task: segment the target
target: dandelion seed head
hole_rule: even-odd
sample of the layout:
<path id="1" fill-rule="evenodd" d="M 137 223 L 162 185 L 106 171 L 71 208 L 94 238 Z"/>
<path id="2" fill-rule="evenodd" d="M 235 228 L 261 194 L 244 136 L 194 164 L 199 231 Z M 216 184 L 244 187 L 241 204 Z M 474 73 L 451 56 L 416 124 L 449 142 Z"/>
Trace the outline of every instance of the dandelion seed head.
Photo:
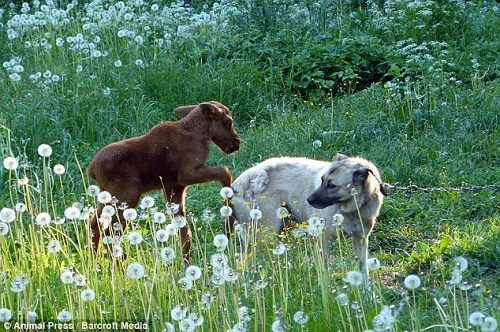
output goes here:
<path id="1" fill-rule="evenodd" d="M 196 326 L 194 322 L 190 319 L 188 318 L 184 318 L 186 319 L 182 319 L 179 323 L 179 330 L 182 332 L 191 332 L 195 330 Z"/>
<path id="2" fill-rule="evenodd" d="M 459 256 L 454 258 L 455 265 L 455 269 L 459 270 L 460 272 L 464 272 L 468 267 L 468 263 L 467 259 L 461 256 Z"/>
<path id="3" fill-rule="evenodd" d="M 32 311 L 28 311 L 26 314 L 26 318 L 27 322 L 32 323 L 36 322 L 38 318 L 38 314 L 36 312 Z"/>
<path id="4" fill-rule="evenodd" d="M 46 144 L 43 144 L 39 145 L 37 150 L 39 155 L 42 157 L 50 157 L 52 154 L 52 149 L 50 145 Z"/>
<path id="5" fill-rule="evenodd" d="M 128 208 L 123 211 L 123 216 L 125 220 L 132 221 L 136 219 L 138 215 L 136 210 L 132 208 Z"/>
<path id="6" fill-rule="evenodd" d="M 74 220 L 78 219 L 80 216 L 80 210 L 77 208 L 72 206 L 65 209 L 64 214 L 65 218 L 69 219 Z"/>
<path id="7" fill-rule="evenodd" d="M 43 212 L 37 215 L 35 220 L 36 224 L 40 227 L 44 227 L 50 224 L 51 220 L 51 218 L 49 214 L 45 212 Z"/>
<path id="8" fill-rule="evenodd" d="M 115 67 L 118 68 L 122 66 L 122 64 L 121 59 L 120 61 L 119 59 L 115 61 L 114 64 Z"/>
<path id="9" fill-rule="evenodd" d="M 72 320 L 72 316 L 70 312 L 69 311 L 64 309 L 65 310 L 60 311 L 57 316 L 58 321 L 62 323 L 68 322 Z"/>
<path id="10" fill-rule="evenodd" d="M 267 288 L 268 282 L 262 279 L 259 279 L 255 284 L 255 286 L 256 290 L 260 290 L 265 288 L 266 286 Z"/>
<path id="11" fill-rule="evenodd" d="M 171 223 L 176 229 L 180 229 L 186 226 L 187 222 L 186 218 L 183 216 L 177 216 L 173 218 Z"/>
<path id="12" fill-rule="evenodd" d="M 87 283 L 87 278 L 83 275 L 79 274 L 75 274 L 74 277 L 74 282 L 76 286 L 81 287 L 85 286 Z"/>
<path id="13" fill-rule="evenodd" d="M 483 323 L 486 316 L 483 313 L 479 312 L 474 312 L 470 314 L 469 319 L 469 323 L 474 326 L 481 326 Z"/>
<path id="14" fill-rule="evenodd" d="M 114 245 L 112 249 L 112 256 L 116 258 L 122 257 L 124 252 L 122 247 L 118 245 Z M 132 276 L 134 276 L 138 275 L 140 270 L 139 271 L 135 270 L 133 270 L 129 273 L 131 273 L 132 277 L 129 276 L 130 278 L 135 279 L 139 279 Z M 128 268 L 127 270 L 127 276 L 128 274 Z M 114 242 L 114 239 L 111 241 Z"/>
<path id="15" fill-rule="evenodd" d="M 230 217 L 232 214 L 232 208 L 228 206 L 224 206 L 220 208 L 220 213 L 222 217 L 227 218 L 225 217 Z"/>
<path id="16" fill-rule="evenodd" d="M 164 247 L 160 252 L 160 257 L 165 261 L 163 262 L 170 263 L 175 257 L 175 251 L 173 248 L 169 247 Z"/>
<path id="17" fill-rule="evenodd" d="M 2 208 L 0 211 L 0 222 L 8 223 L 12 223 L 15 219 L 16 218 L 16 214 L 14 210 L 10 208 Z"/>
<path id="18" fill-rule="evenodd" d="M 202 217 L 201 217 L 204 222 L 208 222 L 212 221 L 215 217 L 216 216 L 214 212 L 207 208 L 205 209 L 204 209 L 202 213 Z"/>
<path id="19" fill-rule="evenodd" d="M 177 228 L 172 224 L 168 224 L 165 226 L 165 230 L 169 236 L 175 236 L 179 233 L 177 233 Z"/>
<path id="20" fill-rule="evenodd" d="M 100 190 L 98 186 L 94 185 L 90 185 L 87 189 L 87 195 L 91 196 L 92 197 L 97 197 L 100 192 Z"/>
<path id="21" fill-rule="evenodd" d="M 456 269 L 452 271 L 450 281 L 449 279 L 449 284 L 452 285 L 458 285 L 462 280 L 462 274 L 460 270 L 458 269 Z"/>
<path id="22" fill-rule="evenodd" d="M 11 310 L 10 310 L 6 308 L 0 308 L 0 322 L 6 322 L 11 320 L 12 318 L 12 314 Z"/>
<path id="23" fill-rule="evenodd" d="M 228 187 L 224 187 L 220 190 L 220 194 L 222 198 L 227 199 L 231 198 L 232 197 L 234 193 L 232 189 L 233 188 Z"/>
<path id="24" fill-rule="evenodd" d="M 153 222 L 157 224 L 162 224 L 166 222 L 166 215 L 164 213 L 160 212 L 157 212 L 153 214 Z"/>
<path id="25" fill-rule="evenodd" d="M 175 326 L 171 323 L 167 322 L 164 329 L 163 328 L 162 332 L 175 332 Z"/>
<path id="26" fill-rule="evenodd" d="M 227 246 L 229 242 L 229 241 L 226 235 L 222 234 L 219 234 L 215 236 L 213 240 L 214 245 L 220 250 L 224 250 Z"/>
<path id="27" fill-rule="evenodd" d="M 172 309 L 171 314 L 171 318 L 176 321 L 180 321 L 180 320 L 184 319 L 187 313 L 187 307 L 181 304 L 182 305 L 177 305 L 176 307 Z"/>
<path id="28" fill-rule="evenodd" d="M 63 271 L 60 276 L 61 281 L 65 284 L 72 284 L 74 281 L 74 272 L 69 270 L 65 270 L 67 271 Z"/>
<path id="29" fill-rule="evenodd" d="M 314 142 L 313 140 L 312 146 L 313 144 L 313 148 L 317 149 L 321 148 L 322 144 L 322 141 L 320 140 L 315 140 Z"/>
<path id="30" fill-rule="evenodd" d="M 181 278 L 180 278 L 177 283 L 180 285 L 181 289 L 185 290 L 189 290 L 192 288 L 193 284 L 193 280 L 189 279 L 189 278 L 185 276 Z"/>
<path id="31" fill-rule="evenodd" d="M 23 203 L 17 203 L 15 206 L 15 211 L 19 212 L 17 213 L 22 213 L 26 211 L 27 208 L 25 204 Z"/>
<path id="32" fill-rule="evenodd" d="M 339 293 L 336 297 L 336 298 L 340 305 L 345 306 L 347 306 L 349 303 L 349 299 L 346 293 Z"/>
<path id="33" fill-rule="evenodd" d="M 302 311 L 298 311 L 293 315 L 293 319 L 297 324 L 302 325 L 306 324 L 308 320 L 308 315 L 306 314 Z"/>
<path id="34" fill-rule="evenodd" d="M 190 319 L 195 325 L 196 326 L 201 326 L 203 324 L 204 320 L 203 316 L 202 316 L 199 314 L 195 313 L 191 313 L 190 315 L 189 313 L 188 319 Z"/>
<path id="35" fill-rule="evenodd" d="M 361 272 L 357 271 L 349 271 L 344 278 L 344 282 L 345 281 L 351 285 L 356 286 L 363 284 L 363 275 Z"/>
<path id="36" fill-rule="evenodd" d="M 127 238 L 130 244 L 133 245 L 139 245 L 143 240 L 143 238 L 141 234 L 137 232 L 130 232 Z"/>
<path id="37" fill-rule="evenodd" d="M 169 236 L 166 230 L 162 229 L 159 230 L 155 232 L 155 237 L 158 242 L 162 243 L 167 241 L 169 237 Z"/>
<path id="38" fill-rule="evenodd" d="M 95 292 L 91 289 L 86 289 L 81 291 L 81 298 L 83 302 L 90 302 L 94 300 L 95 298 Z"/>
<path id="39" fill-rule="evenodd" d="M 141 263 L 135 262 L 134 263 L 130 263 L 127 267 L 126 272 L 128 277 L 132 279 L 138 279 L 142 278 L 145 274 L 145 270 L 143 265 Z"/>
<path id="40" fill-rule="evenodd" d="M 58 252 L 62 249 L 59 241 L 55 239 L 51 240 L 50 240 L 47 246 L 47 252 L 53 254 Z"/>
<path id="41" fill-rule="evenodd" d="M 283 207 L 281 207 L 276 210 L 276 216 L 281 219 L 284 219 L 288 217 L 289 216 L 289 212 L 287 208 Z"/>
<path id="42" fill-rule="evenodd" d="M 111 205 L 107 205 L 102 208 L 101 216 L 113 217 L 111 216 L 115 215 L 116 211 L 115 207 Z"/>
<path id="43" fill-rule="evenodd" d="M 381 265 L 380 261 L 376 258 L 369 258 L 367 261 L 367 263 L 368 269 L 373 271 L 376 270 L 380 269 Z"/>
<path id="44" fill-rule="evenodd" d="M 272 251 L 273 254 L 278 256 L 283 254 L 286 250 L 286 245 L 280 242 L 279 242 L 275 248 Z"/>
<path id="45" fill-rule="evenodd" d="M 344 221 L 344 216 L 341 214 L 335 214 L 333 217 L 333 225 L 339 227 L 337 226 L 341 226 Z"/>
<path id="46" fill-rule="evenodd" d="M 262 218 L 262 214 L 261 210 L 257 209 L 251 209 L 249 213 L 250 218 L 253 220 L 258 220 Z"/>
<path id="47" fill-rule="evenodd" d="M 12 171 L 16 170 L 18 168 L 19 164 L 18 160 L 16 158 L 12 157 L 6 157 L 3 161 L 3 165 L 5 169 Z"/>
<path id="48" fill-rule="evenodd" d="M 112 195 L 107 191 L 100 191 L 102 192 L 98 192 L 97 196 L 97 200 L 102 204 L 108 204 L 110 203 L 112 199 Z"/>
<path id="49" fill-rule="evenodd" d="M 223 276 L 219 275 L 212 275 L 211 277 L 211 281 L 213 285 L 218 286 L 220 286 L 224 284 L 225 282 L 225 278 Z"/>
<path id="50" fill-rule="evenodd" d="M 404 285 L 407 289 L 412 290 L 419 288 L 421 284 L 421 279 L 416 275 L 408 275 L 404 280 Z"/>
<path id="51" fill-rule="evenodd" d="M 244 306 L 242 306 L 238 308 L 238 312 L 237 310 L 239 320 L 244 322 L 249 321 L 251 320 L 249 307 Z"/>
<path id="52" fill-rule="evenodd" d="M 0 235 L 4 236 L 8 234 L 9 233 L 9 229 L 10 229 L 8 224 L 4 222 L 0 222 Z"/>
<path id="53" fill-rule="evenodd" d="M 190 265 L 192 266 L 187 267 L 185 271 L 185 277 L 193 281 L 197 280 L 201 277 L 202 273 L 202 271 L 200 267 L 194 265 Z"/>
<path id="54" fill-rule="evenodd" d="M 493 332 L 497 330 L 498 325 L 496 319 L 493 317 L 485 317 L 481 326 L 481 331 L 484 332 Z"/>
<path id="55" fill-rule="evenodd" d="M 228 258 L 225 254 L 221 253 L 214 253 L 216 254 L 212 254 L 210 258 L 210 264 L 215 267 L 226 267 L 228 263 Z"/>
<path id="56" fill-rule="evenodd" d="M 285 332 L 286 330 L 286 325 L 279 319 L 278 319 L 274 321 L 271 326 L 271 331 L 274 332 Z"/>

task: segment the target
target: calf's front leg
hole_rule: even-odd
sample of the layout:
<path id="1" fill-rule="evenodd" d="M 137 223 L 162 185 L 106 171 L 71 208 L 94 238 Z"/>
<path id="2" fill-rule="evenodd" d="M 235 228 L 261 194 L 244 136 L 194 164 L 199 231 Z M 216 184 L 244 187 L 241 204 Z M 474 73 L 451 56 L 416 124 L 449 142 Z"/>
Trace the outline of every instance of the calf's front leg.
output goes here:
<path id="1" fill-rule="evenodd" d="M 211 168 L 204 165 L 200 167 L 186 167 L 181 169 L 178 176 L 178 183 L 182 186 L 186 186 L 198 183 L 204 183 L 212 181 L 218 181 L 225 187 L 229 187 L 232 181 L 232 177 L 230 171 L 225 167 L 215 167 Z"/>

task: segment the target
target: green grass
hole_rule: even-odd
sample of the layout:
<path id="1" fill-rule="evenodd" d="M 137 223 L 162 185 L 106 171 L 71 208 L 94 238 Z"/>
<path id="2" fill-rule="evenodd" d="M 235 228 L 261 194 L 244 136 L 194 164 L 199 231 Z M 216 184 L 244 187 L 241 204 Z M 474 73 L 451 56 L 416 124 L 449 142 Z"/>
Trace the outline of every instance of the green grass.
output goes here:
<path id="1" fill-rule="evenodd" d="M 487 1 L 462 5 L 448 0 L 439 8 L 427 3 L 434 16 L 428 20 L 402 1 L 373 5 L 297 2 L 295 8 L 285 1 L 257 2 L 250 7 L 239 0 L 208 8 L 212 25 L 193 19 L 203 6 L 196 2 L 192 11 L 172 4 L 164 15 L 150 10 L 150 5 L 128 9 L 138 17 L 149 12 L 147 20 L 130 21 L 120 18 L 93 32 L 83 29 L 83 3 L 78 14 L 70 11 L 70 24 L 24 30 L 22 38 L 8 39 L 7 22 L 21 7 L 6 7 L 0 18 L 0 59 L 2 63 L 19 57 L 24 70 L 18 83 L 11 79 L 12 72 L 4 66 L 0 72 L 0 159 L 15 156 L 21 166 L 13 172 L 0 165 L 0 210 L 24 202 L 28 211 L 17 214 L 6 235 L 0 236 L 0 308 L 12 310 L 11 323 L 27 321 L 27 311 L 37 312 L 37 322 L 57 322 L 57 315 L 65 308 L 72 314 L 72 322 L 148 322 L 150 329 L 161 331 L 169 321 L 179 327 L 170 314 L 180 304 L 205 318 L 198 331 L 225 331 L 246 318 L 238 317 L 238 308 L 249 307 L 247 330 L 267 331 L 278 318 L 293 331 L 375 331 L 374 321 L 386 305 L 399 312 L 391 328 L 396 331 L 412 330 L 441 331 L 481 330 L 480 326 L 469 326 L 469 315 L 477 310 L 498 320 L 498 273 L 500 225 L 498 190 L 457 193 L 416 193 L 408 197 L 399 191 L 387 196 L 370 241 L 370 256 L 380 259 L 382 267 L 371 274 L 376 299 L 367 298 L 360 289 L 343 280 L 347 272 L 357 268 L 349 240 L 338 239 L 331 249 L 335 260 L 326 265 L 320 256 L 318 238 L 287 239 L 288 249 L 281 257 L 272 254 L 275 238 L 268 247 L 249 248 L 251 255 L 244 261 L 236 235 L 225 251 L 231 268 L 238 272 L 238 281 L 213 285 L 210 256 L 217 251 L 211 241 L 222 229 L 220 188 L 217 182 L 191 186 L 187 201 L 188 219 L 194 232 L 193 264 L 203 268 L 202 277 L 186 292 L 177 282 L 184 275 L 178 239 L 174 236 L 164 243 L 156 242 L 153 234 L 165 225 L 153 225 L 150 214 L 131 224 L 123 241 L 124 259 L 113 259 L 106 254 L 96 255 L 90 250 L 87 218 L 39 228 L 34 221 L 41 212 L 48 212 L 53 219 L 64 216 L 64 210 L 76 202 L 82 207 L 94 207 L 97 201 L 85 193 L 90 182 L 85 169 L 96 152 L 108 143 L 144 133 L 160 121 L 176 119 L 172 110 L 179 105 L 217 99 L 231 108 L 243 142 L 239 151 L 228 157 L 214 146 L 207 164 L 228 166 L 235 177 L 249 167 L 271 156 L 300 156 L 329 161 L 336 153 L 362 156 L 377 165 L 385 182 L 428 187 L 499 184 L 499 92 L 497 48 L 495 3 Z M 86 53 L 70 50 L 66 37 L 79 33 L 89 40 L 99 36 L 95 47 L 109 56 L 95 58 Z M 465 256 L 470 266 L 461 275 L 472 288 L 466 292 L 449 284 L 456 256 Z M 60 274 L 68 269 L 87 278 L 85 286 L 62 283 Z M 126 267 L 140 261 L 147 275 L 137 280 L 127 277 Z M 404 278 L 412 273 L 419 276 L 423 285 L 414 291 L 404 288 Z M 172 263 L 165 265 L 157 253 L 166 246 L 178 252 Z M 129 29 L 146 38 L 143 44 L 116 35 L 120 29 Z M 27 289 L 16 294 L 10 288 L 18 276 L 28 277 Z M 36 148 L 43 142 L 53 147 L 51 158 L 41 158 Z M 125 238 L 133 231 L 140 233 L 145 240 L 135 248 Z M 59 82 L 40 85 L 46 70 L 61 77 Z M 303 327 L 294 322 L 293 314 L 303 310 L 310 318 Z M 81 290 L 92 288 L 97 297 L 91 302 L 82 302 Z M 166 211 L 161 193 L 153 193 L 156 211 Z M 47 251 L 49 240 L 58 240 L 62 249 L 54 255 Z M 54 175 L 52 167 L 60 163 L 67 168 L 63 176 Z M 178 25 L 189 26 L 189 37 L 176 35 Z M 45 39 L 53 48 L 25 46 Z M 214 298 L 208 309 L 201 300 L 206 292 Z M 216 217 L 209 221 L 203 219 L 205 209 L 213 210 Z M 345 307 L 336 297 L 343 292 L 350 301 Z M 157 44 L 169 32 L 170 47 Z M 38 71 L 43 76 L 35 83 L 28 77 Z M 417 48 L 404 48 L 410 37 Z M 63 47 L 56 46 L 56 38 L 66 39 Z M 143 68 L 135 63 L 139 58 L 147 65 Z M 264 280 L 268 285 L 262 289 L 256 286 Z M 321 147 L 312 147 L 315 140 L 321 140 Z M 27 176 L 28 184 L 17 182 Z M 123 66 L 114 66 L 119 58 Z"/>

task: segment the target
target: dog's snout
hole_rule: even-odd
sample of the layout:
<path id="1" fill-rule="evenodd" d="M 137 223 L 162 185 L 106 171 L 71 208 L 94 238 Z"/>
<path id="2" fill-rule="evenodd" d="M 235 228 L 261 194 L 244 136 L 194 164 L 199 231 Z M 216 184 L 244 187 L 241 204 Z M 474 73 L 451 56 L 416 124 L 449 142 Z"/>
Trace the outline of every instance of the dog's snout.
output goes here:
<path id="1" fill-rule="evenodd" d="M 314 195 L 310 195 L 307 199 L 308 204 L 312 206 L 315 202 L 315 200 L 313 196 Z"/>

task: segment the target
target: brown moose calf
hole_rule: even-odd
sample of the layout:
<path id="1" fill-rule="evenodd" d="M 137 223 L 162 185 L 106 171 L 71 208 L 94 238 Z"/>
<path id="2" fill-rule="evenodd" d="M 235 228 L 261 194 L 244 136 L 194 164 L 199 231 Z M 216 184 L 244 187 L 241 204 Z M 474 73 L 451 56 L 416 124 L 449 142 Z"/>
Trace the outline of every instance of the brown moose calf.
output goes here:
<path id="1" fill-rule="evenodd" d="M 146 134 L 110 144 L 99 151 L 91 162 L 88 173 L 98 184 L 101 189 L 110 192 L 121 203 L 125 203 L 129 207 L 136 207 L 142 194 L 148 191 L 162 189 L 166 200 L 179 205 L 179 214 L 185 215 L 184 202 L 187 185 L 212 181 L 220 181 L 223 186 L 229 187 L 232 181 L 231 174 L 226 167 L 207 167 L 205 163 L 208 157 L 210 140 L 228 154 L 238 151 L 240 144 L 240 139 L 234 127 L 231 114 L 227 107 L 216 101 L 211 101 L 199 104 L 179 107 L 173 111 L 183 119 L 176 122 L 163 122 L 154 127 Z M 97 250 L 102 231 L 106 236 L 111 233 L 112 226 L 102 230 L 98 218 L 101 214 L 104 205 L 100 204 L 91 224 L 93 248 Z M 189 261 L 192 240 L 189 224 L 180 229 L 182 249 L 185 261 Z M 123 230 L 126 225 L 123 216 L 120 212 L 112 221 L 112 225 L 120 221 Z"/>

